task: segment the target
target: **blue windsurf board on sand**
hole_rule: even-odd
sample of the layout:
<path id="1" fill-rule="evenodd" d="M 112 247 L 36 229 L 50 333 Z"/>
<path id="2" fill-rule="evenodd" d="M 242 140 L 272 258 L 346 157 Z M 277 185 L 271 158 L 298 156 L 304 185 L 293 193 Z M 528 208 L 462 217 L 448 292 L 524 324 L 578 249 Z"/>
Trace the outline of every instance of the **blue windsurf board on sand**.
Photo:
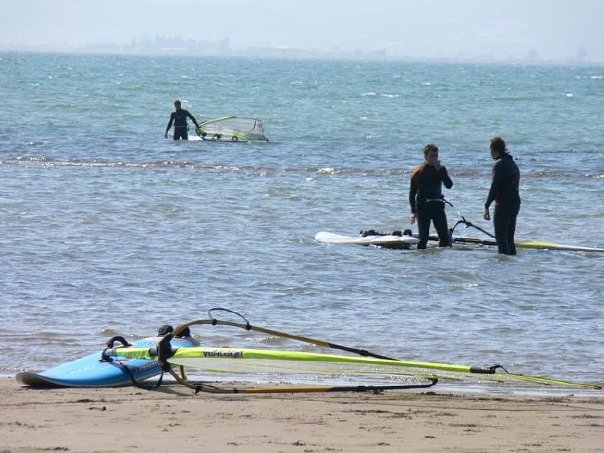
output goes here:
<path id="1" fill-rule="evenodd" d="M 40 388 L 57 387 L 113 387 L 133 385 L 160 374 L 162 370 L 155 360 L 129 359 L 117 357 L 115 361 L 101 361 L 102 350 L 82 358 L 62 364 L 40 373 L 28 372 L 21 372 L 16 375 L 16 381 L 27 386 Z M 133 347 L 155 347 L 162 337 L 151 337 L 134 342 Z M 179 347 L 197 346 L 199 345 L 192 337 L 172 339 L 172 345 Z"/>

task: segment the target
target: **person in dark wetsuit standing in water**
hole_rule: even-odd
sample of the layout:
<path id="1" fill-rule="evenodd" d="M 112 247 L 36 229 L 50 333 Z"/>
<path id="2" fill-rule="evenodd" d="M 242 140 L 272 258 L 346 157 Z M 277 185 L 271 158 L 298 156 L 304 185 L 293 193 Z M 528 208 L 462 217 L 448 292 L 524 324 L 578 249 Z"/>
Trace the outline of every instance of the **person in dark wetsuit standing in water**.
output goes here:
<path id="1" fill-rule="evenodd" d="M 418 249 L 425 249 L 429 236 L 430 222 L 433 222 L 439 238 L 439 247 L 450 246 L 444 198 L 442 194 L 442 184 L 449 189 L 454 185 L 447 172 L 446 167 L 442 166 L 438 158 L 438 147 L 433 144 L 429 144 L 424 147 L 424 154 L 425 162 L 413 171 L 411 178 L 409 196 L 409 201 L 411 208 L 410 222 L 413 224 L 417 218 L 419 237 Z"/>
<path id="2" fill-rule="evenodd" d="M 492 202 L 496 202 L 493 219 L 496 240 L 499 254 L 516 255 L 516 250 L 514 237 L 517 217 L 520 209 L 521 200 L 519 194 L 519 188 L 520 172 L 512 156 L 508 153 L 504 140 L 500 137 L 493 137 L 490 142 L 490 151 L 492 158 L 496 161 L 493 166 L 492 181 L 490 189 L 484 208 L 484 220 L 490 220 L 489 208 Z"/>
<path id="3" fill-rule="evenodd" d="M 174 124 L 174 129 L 173 140 L 188 140 L 188 130 L 187 117 L 191 119 L 197 128 L 198 124 L 194 116 L 190 112 L 186 110 L 181 108 L 181 101 L 177 99 L 174 103 L 175 111 L 171 113 L 170 119 L 165 132 L 165 138 L 169 137 L 168 136 L 168 132 Z"/>

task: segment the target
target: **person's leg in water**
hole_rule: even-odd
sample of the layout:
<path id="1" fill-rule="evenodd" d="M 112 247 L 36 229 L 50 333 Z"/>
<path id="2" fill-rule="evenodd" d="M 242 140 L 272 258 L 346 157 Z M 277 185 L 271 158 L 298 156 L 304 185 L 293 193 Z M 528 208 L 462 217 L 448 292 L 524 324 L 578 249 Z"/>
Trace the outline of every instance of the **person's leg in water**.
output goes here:
<path id="1" fill-rule="evenodd" d="M 174 137 L 173 135 L 174 140 L 188 140 L 188 135 L 187 128 L 185 127 L 175 127 L 174 130 Z"/>
<path id="2" fill-rule="evenodd" d="M 446 215 L 444 203 L 438 202 L 430 202 L 431 207 L 433 222 L 439 238 L 439 247 L 444 247 L 451 246 L 450 242 Z"/>
<path id="3" fill-rule="evenodd" d="M 427 206 L 422 207 L 417 209 L 417 213 L 416 213 L 418 228 L 419 237 L 419 241 L 417 247 L 419 249 L 425 249 L 427 245 L 429 234 L 430 223 L 432 219 L 429 213 Z"/>
<path id="4" fill-rule="evenodd" d="M 512 213 L 508 207 L 497 204 L 495 207 L 493 219 L 496 239 L 499 254 L 513 255 L 516 253 L 514 241 L 515 221 L 513 218 Z M 511 238 L 511 244 L 510 241 L 510 236 Z"/>
<path id="5" fill-rule="evenodd" d="M 510 219 L 507 232 L 507 241 L 511 256 L 512 255 L 516 255 L 515 236 L 516 225 L 518 213 L 519 213 L 520 205 L 514 205 L 510 210 Z"/>

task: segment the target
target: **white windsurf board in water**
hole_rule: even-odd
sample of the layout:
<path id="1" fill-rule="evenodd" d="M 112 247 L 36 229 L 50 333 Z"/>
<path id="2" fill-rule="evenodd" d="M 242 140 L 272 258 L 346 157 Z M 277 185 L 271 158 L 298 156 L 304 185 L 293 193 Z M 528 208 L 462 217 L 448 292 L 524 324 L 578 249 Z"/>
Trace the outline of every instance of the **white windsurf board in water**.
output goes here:
<path id="1" fill-rule="evenodd" d="M 333 244 L 350 244 L 367 246 L 372 245 L 387 248 L 400 248 L 405 249 L 420 242 L 417 238 L 409 235 L 394 235 L 390 234 L 382 235 L 350 236 L 343 235 L 327 232 L 318 232 L 315 236 L 315 240 L 322 243 Z"/>

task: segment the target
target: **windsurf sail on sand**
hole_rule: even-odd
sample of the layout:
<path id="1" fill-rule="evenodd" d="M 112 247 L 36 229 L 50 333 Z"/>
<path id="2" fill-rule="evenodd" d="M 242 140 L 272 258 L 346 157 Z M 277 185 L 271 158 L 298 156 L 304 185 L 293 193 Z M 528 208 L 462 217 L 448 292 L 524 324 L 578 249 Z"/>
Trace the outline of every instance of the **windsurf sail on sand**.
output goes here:
<path id="1" fill-rule="evenodd" d="M 268 142 L 268 138 L 264 134 L 263 122 L 260 119 L 231 116 L 202 121 L 196 128 L 196 132 L 203 140 L 226 141 L 263 141 Z"/>
<path id="2" fill-rule="evenodd" d="M 510 373 L 499 364 L 485 367 L 394 359 L 365 350 L 251 325 L 241 314 L 222 308 L 216 308 L 209 311 L 209 318 L 189 322 L 174 329 L 175 335 L 195 325 L 220 326 L 229 326 L 278 338 L 312 346 L 314 350 L 225 347 L 172 347 L 169 334 L 154 348 L 111 348 L 104 351 L 104 360 L 113 356 L 155 360 L 180 383 L 198 392 L 227 393 L 254 393 L 374 391 L 429 388 L 440 382 L 492 384 L 539 385 L 598 390 L 603 387 L 598 383 L 582 383 L 540 376 Z M 205 381 L 194 381 L 188 378 L 185 370 L 203 370 Z M 236 321 L 218 319 L 212 315 L 215 311 L 227 312 L 241 318 Z M 316 352 L 316 347 L 340 351 L 338 353 Z M 207 379 L 208 375 L 214 378 L 210 383 Z M 226 380 L 217 376 L 229 376 Z"/>

